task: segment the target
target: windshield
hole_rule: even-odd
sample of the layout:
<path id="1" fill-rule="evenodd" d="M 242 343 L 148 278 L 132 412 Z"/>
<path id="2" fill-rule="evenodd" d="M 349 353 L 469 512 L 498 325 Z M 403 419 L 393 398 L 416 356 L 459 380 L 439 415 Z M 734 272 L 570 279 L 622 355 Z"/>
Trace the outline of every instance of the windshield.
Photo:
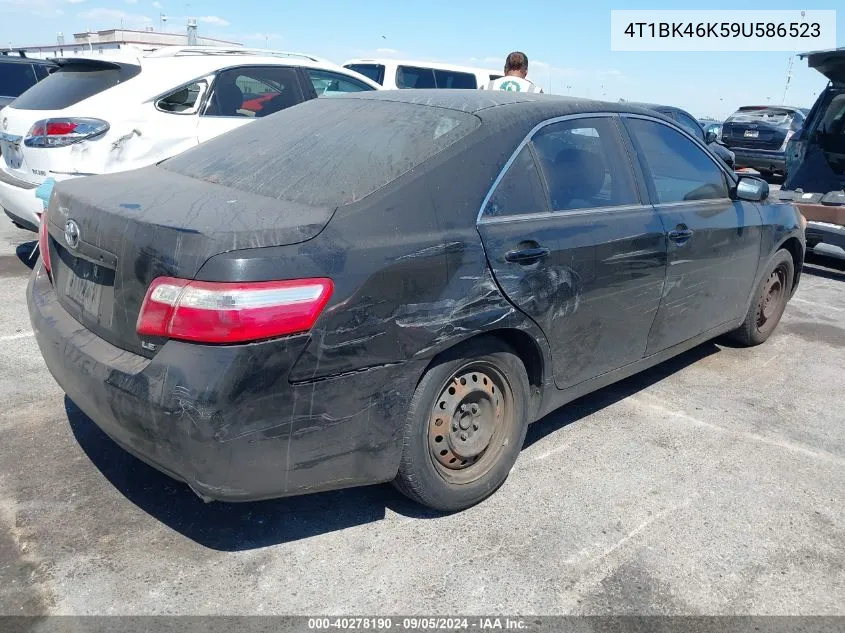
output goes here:
<path id="1" fill-rule="evenodd" d="M 789 127 L 796 115 L 794 111 L 781 108 L 776 108 L 760 107 L 762 108 L 744 109 L 742 108 L 729 117 L 729 122 L 766 123 L 779 127 Z"/>
<path id="2" fill-rule="evenodd" d="M 315 99 L 265 118 L 206 142 L 161 164 L 165 169 L 198 179 L 273 198 L 290 200 L 315 206 L 337 206 L 354 202 L 368 195 L 417 166 L 477 128 L 481 121 L 473 114 L 428 106 L 339 96 L 333 99 Z"/>

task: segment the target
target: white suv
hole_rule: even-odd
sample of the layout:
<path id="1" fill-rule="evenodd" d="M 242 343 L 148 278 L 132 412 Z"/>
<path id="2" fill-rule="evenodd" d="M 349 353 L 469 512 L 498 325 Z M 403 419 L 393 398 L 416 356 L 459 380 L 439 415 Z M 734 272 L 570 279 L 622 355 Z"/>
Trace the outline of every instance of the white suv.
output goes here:
<path id="1" fill-rule="evenodd" d="M 381 88 L 378 84 L 355 72 L 311 56 L 262 50 L 197 47 L 171 47 L 140 55 L 128 62 L 94 58 L 57 59 L 60 69 L 24 93 L 0 113 L 0 205 L 16 225 L 37 232 L 43 204 L 34 191 L 47 179 L 58 181 L 75 177 L 124 171 L 153 164 L 243 124 L 313 98 Z"/>

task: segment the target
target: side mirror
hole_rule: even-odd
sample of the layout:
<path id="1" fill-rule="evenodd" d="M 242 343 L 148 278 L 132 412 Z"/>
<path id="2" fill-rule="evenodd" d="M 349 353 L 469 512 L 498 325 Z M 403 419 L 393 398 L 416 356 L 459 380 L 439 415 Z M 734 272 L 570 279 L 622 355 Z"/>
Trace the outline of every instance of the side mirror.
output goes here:
<path id="1" fill-rule="evenodd" d="M 707 130 L 705 134 L 705 140 L 706 144 L 710 144 L 716 142 L 717 138 L 717 136 L 715 132 L 711 130 Z"/>
<path id="2" fill-rule="evenodd" d="M 742 200 L 757 202 L 765 200 L 769 197 L 769 185 L 764 180 L 757 178 L 745 176 L 740 178 L 736 188 L 736 198 Z"/>

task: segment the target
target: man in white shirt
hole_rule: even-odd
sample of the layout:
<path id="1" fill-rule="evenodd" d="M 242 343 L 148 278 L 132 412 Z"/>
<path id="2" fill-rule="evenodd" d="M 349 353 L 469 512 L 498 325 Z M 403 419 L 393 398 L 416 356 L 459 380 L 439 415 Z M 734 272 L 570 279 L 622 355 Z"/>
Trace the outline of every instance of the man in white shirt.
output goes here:
<path id="1" fill-rule="evenodd" d="M 524 53 L 516 51 L 509 54 L 506 60 L 504 70 L 505 76 L 495 80 L 490 81 L 487 87 L 488 90 L 500 90 L 516 92 L 539 93 L 543 93 L 542 89 L 531 81 L 527 79 L 528 67 L 528 58 Z"/>

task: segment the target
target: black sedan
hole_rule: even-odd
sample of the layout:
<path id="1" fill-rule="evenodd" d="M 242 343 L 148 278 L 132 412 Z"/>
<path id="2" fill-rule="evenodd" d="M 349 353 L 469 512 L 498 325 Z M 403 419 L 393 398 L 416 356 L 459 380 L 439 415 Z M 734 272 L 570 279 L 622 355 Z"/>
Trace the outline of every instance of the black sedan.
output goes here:
<path id="1" fill-rule="evenodd" d="M 771 334 L 799 280 L 805 247 L 800 216 L 792 205 L 769 200 L 766 182 L 733 174 L 700 143 L 663 116 L 634 106 L 513 93 L 438 90 L 377 92 L 314 100 L 219 137 L 156 166 L 132 172 L 68 181 L 57 185 L 40 236 L 43 257 L 28 287 L 28 307 L 39 346 L 52 374 L 73 401 L 124 449 L 189 485 L 204 499 L 249 500 L 391 481 L 407 495 L 436 509 L 453 510 L 476 504 L 502 484 L 520 452 L 528 424 L 579 397 L 721 335 L 730 332 L 741 345 L 761 344 Z"/>

